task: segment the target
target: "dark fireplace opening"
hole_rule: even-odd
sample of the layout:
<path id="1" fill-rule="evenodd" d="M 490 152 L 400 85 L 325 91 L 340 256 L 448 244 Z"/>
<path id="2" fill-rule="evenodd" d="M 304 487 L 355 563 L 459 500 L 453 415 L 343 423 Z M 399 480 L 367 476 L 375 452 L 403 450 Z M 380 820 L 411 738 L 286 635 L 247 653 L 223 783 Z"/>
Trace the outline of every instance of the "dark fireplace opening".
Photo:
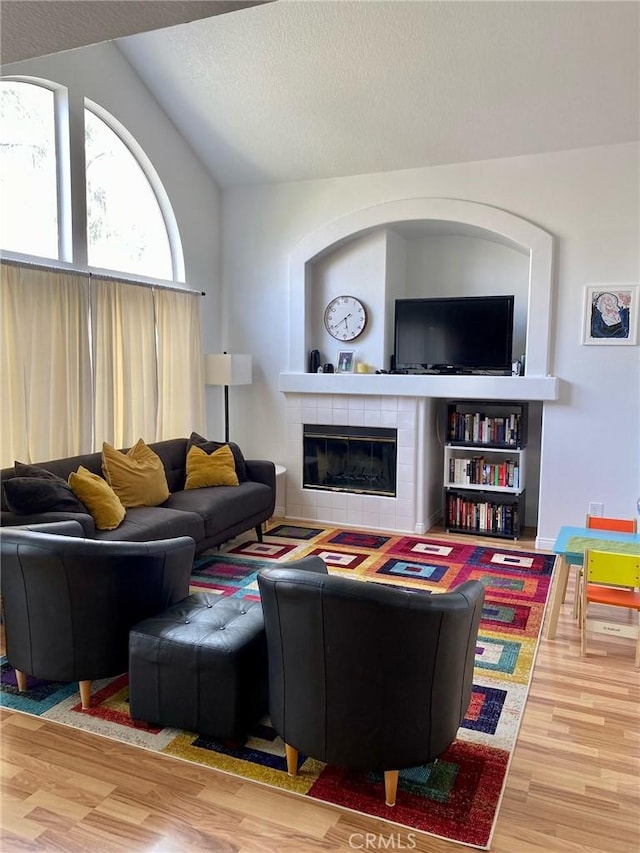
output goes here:
<path id="1" fill-rule="evenodd" d="M 392 428 L 337 426 L 327 425 L 303 425 L 303 447 L 304 459 L 303 487 L 310 488 L 396 497 L 397 430 Z"/>

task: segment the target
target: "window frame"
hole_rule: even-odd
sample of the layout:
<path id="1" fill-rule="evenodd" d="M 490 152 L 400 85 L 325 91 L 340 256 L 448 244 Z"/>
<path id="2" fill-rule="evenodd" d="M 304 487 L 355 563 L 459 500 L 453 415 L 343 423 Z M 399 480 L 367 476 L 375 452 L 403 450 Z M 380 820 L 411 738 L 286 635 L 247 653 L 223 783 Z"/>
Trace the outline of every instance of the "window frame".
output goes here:
<path id="1" fill-rule="evenodd" d="M 176 218 L 168 195 L 161 180 L 150 159 L 135 138 L 122 123 L 117 120 L 110 112 L 94 101 L 85 96 L 84 100 L 83 123 L 84 128 L 84 116 L 86 111 L 92 112 L 98 119 L 102 120 L 121 141 L 129 151 L 143 172 L 160 208 L 168 238 L 171 258 L 173 281 L 184 282 L 185 278 L 184 257 Z M 86 197 L 86 165 L 85 163 L 84 181 Z M 85 242 L 88 251 L 88 242 L 85 231 Z M 99 269 L 88 265 L 89 270 Z M 126 276 L 136 275 L 127 271 Z M 125 272 L 110 270 L 112 272 Z"/>
<path id="2" fill-rule="evenodd" d="M 37 86 L 53 93 L 53 128 L 56 192 L 56 208 L 58 228 L 57 239 L 58 255 L 54 258 L 44 255 L 26 255 L 22 253 L 1 249 L 4 255 L 16 257 L 25 257 L 72 263 L 71 228 L 71 211 L 70 154 L 68 110 L 68 88 L 62 84 L 28 75 L 7 75 L 0 77 L 0 82 L 19 83 Z"/>
<path id="3" fill-rule="evenodd" d="M 54 81 L 27 75 L 0 75 L 0 82 L 17 82 L 40 86 L 54 93 L 54 144 L 58 224 L 58 258 L 23 253 L 0 248 L 3 257 L 64 269 L 86 270 L 120 278 L 162 283 L 170 281 L 180 284 L 186 281 L 183 249 L 176 217 L 167 192 L 161 179 L 148 156 L 131 132 L 112 114 L 99 104 L 85 96 L 79 96 L 77 114 L 73 109 L 74 95 L 67 86 Z M 86 213 L 85 110 L 89 110 L 109 127 L 124 144 L 140 167 L 158 203 L 168 238 L 171 258 L 172 279 L 163 279 L 119 269 L 91 267 L 88 263 L 88 247 Z M 72 152 L 77 162 L 72 162 Z"/>

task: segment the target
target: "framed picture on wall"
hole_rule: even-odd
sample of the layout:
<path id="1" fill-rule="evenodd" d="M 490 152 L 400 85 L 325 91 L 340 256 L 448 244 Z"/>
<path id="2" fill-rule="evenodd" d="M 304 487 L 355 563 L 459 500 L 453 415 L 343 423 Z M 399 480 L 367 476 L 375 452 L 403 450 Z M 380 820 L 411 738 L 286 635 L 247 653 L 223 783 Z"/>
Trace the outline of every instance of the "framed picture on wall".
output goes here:
<path id="1" fill-rule="evenodd" d="M 637 339 L 639 284 L 598 284 L 585 286 L 582 343 L 589 345 L 636 345 Z"/>
<path id="2" fill-rule="evenodd" d="M 339 350 L 337 356 L 337 373 L 353 373 L 355 369 L 355 350 Z"/>

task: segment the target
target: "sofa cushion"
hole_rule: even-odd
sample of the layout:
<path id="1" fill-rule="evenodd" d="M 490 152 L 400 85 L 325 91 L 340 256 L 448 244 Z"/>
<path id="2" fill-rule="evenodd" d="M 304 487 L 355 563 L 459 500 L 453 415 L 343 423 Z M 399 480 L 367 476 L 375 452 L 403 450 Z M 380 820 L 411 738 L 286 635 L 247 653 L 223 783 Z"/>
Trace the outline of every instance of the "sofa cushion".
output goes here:
<path id="1" fill-rule="evenodd" d="M 118 528 L 110 531 L 101 530 L 96 532 L 95 539 L 107 540 L 146 541 L 183 536 L 191 536 L 197 543 L 204 538 L 204 522 L 201 516 L 193 512 L 181 511 L 164 507 L 135 507 L 127 510 L 125 518 Z"/>
<path id="2" fill-rule="evenodd" d="M 160 458 L 163 464 L 168 485 L 170 493 L 184 488 L 187 438 L 180 438 L 178 439 L 173 439 L 147 444 Z"/>
<path id="3" fill-rule="evenodd" d="M 74 494 L 69 485 L 63 480 L 53 475 L 49 478 L 30 476 L 17 476 L 6 481 L 3 485 L 4 492 L 8 509 L 14 513 L 27 515 L 50 511 L 86 513 L 86 508 Z"/>
<path id="4" fill-rule="evenodd" d="M 124 518 L 126 511 L 119 498 L 104 479 L 80 466 L 77 472 L 72 472 L 69 476 L 69 485 L 74 493 L 82 502 L 89 511 L 98 530 L 112 530 L 118 527 Z"/>
<path id="5" fill-rule="evenodd" d="M 213 487 L 174 492 L 163 506 L 197 513 L 204 519 L 204 533 L 207 538 L 216 537 L 227 529 L 235 527 L 240 519 L 248 519 L 270 510 L 273 499 L 272 490 L 264 484 L 248 481 L 235 488 Z"/>
<path id="6" fill-rule="evenodd" d="M 233 442 L 222 442 L 210 441 L 193 431 L 188 440 L 186 450 L 187 455 L 192 446 L 197 446 L 209 454 L 228 444 L 233 455 L 237 477 L 240 483 L 245 482 L 248 478 L 244 456 L 239 446 Z"/>
<path id="7" fill-rule="evenodd" d="M 194 444 L 187 453 L 185 490 L 216 486 L 239 486 L 239 481 L 235 469 L 233 456 L 229 447 L 225 445 L 212 452 L 208 453 Z"/>
<path id="8" fill-rule="evenodd" d="M 137 443 L 124 454 L 105 441 L 102 452 L 102 468 L 105 478 L 122 503 L 124 507 L 156 506 L 166 501 L 170 494 L 163 464 L 159 456 L 145 444 L 140 438 Z"/>

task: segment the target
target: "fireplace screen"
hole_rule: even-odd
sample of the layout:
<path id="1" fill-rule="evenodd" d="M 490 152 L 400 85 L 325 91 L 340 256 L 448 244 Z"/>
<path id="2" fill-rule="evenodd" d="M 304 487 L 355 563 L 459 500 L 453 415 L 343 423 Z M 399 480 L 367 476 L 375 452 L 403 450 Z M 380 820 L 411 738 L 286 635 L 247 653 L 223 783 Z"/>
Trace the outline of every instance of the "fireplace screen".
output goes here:
<path id="1" fill-rule="evenodd" d="M 397 429 L 319 425 L 303 425 L 304 471 L 303 487 L 309 488 L 389 496 L 396 497 L 396 485 Z"/>

